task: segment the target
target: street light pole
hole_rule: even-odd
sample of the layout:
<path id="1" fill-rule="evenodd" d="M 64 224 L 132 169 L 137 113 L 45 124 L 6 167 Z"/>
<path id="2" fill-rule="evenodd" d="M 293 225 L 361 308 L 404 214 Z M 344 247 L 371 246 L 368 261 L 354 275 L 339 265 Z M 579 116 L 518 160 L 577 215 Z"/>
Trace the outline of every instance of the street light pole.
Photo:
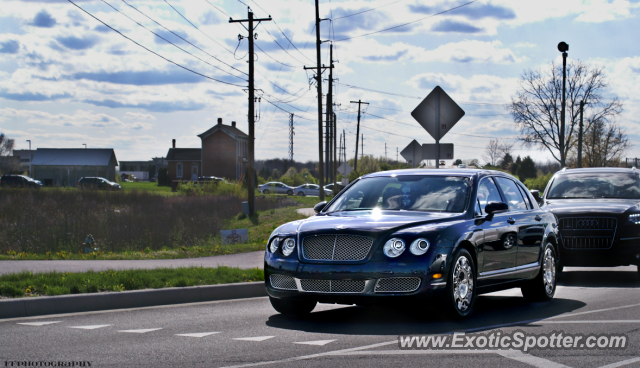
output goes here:
<path id="1" fill-rule="evenodd" d="M 578 160 L 577 166 L 578 168 L 582 168 L 582 160 L 583 128 L 583 112 L 585 103 L 583 99 L 580 102 L 580 118 L 579 127 L 578 148 L 578 156 L 577 160 Z"/>
<path id="2" fill-rule="evenodd" d="M 563 77 L 562 96 L 561 119 L 561 123 L 559 135 L 560 142 L 559 143 L 561 162 L 561 167 L 564 168 L 566 163 L 565 152 L 565 117 L 566 95 L 566 66 L 567 52 L 569 49 L 569 45 L 563 41 L 558 44 L 558 50 L 562 52 L 563 62 Z"/>
<path id="3" fill-rule="evenodd" d="M 86 150 L 87 148 L 87 144 L 83 143 L 83 144 L 85 147 Z"/>
<path id="4" fill-rule="evenodd" d="M 29 142 L 29 175 L 31 177 L 33 177 L 32 172 L 31 163 L 32 159 L 31 144 L 31 140 L 27 140 L 25 141 Z"/>

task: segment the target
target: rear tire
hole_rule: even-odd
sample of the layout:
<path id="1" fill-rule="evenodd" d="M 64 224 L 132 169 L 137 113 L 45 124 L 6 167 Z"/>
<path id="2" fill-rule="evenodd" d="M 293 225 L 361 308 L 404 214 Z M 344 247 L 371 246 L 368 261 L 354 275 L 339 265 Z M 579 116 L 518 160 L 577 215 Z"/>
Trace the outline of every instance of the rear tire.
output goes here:
<path id="1" fill-rule="evenodd" d="M 305 193 L 301 191 L 301 192 L 298 193 L 298 196 L 305 196 Z"/>
<path id="2" fill-rule="evenodd" d="M 267 189 L 263 190 L 263 194 L 266 195 L 270 194 L 269 193 L 269 190 L 265 190 Z"/>
<path id="3" fill-rule="evenodd" d="M 447 311 L 450 317 L 457 319 L 462 319 L 471 315 L 475 307 L 476 297 L 476 271 L 474 259 L 466 249 L 460 248 L 454 254 L 448 274 L 446 289 L 446 297 Z"/>
<path id="4" fill-rule="evenodd" d="M 557 256 L 553 244 L 547 243 L 543 250 L 543 256 L 540 271 L 536 277 L 521 288 L 521 290 L 525 300 L 532 302 L 548 301 L 552 300 L 556 289 L 556 262 Z"/>
<path id="5" fill-rule="evenodd" d="M 289 195 L 289 196 L 293 195 L 293 191 L 292 190 L 288 190 L 290 191 L 287 191 L 287 195 Z"/>
<path id="6" fill-rule="evenodd" d="M 270 296 L 269 299 L 272 306 L 276 311 L 282 314 L 287 315 L 292 315 L 301 316 L 309 314 L 313 310 L 317 304 L 317 301 L 292 300 L 280 299 L 274 298 Z"/>

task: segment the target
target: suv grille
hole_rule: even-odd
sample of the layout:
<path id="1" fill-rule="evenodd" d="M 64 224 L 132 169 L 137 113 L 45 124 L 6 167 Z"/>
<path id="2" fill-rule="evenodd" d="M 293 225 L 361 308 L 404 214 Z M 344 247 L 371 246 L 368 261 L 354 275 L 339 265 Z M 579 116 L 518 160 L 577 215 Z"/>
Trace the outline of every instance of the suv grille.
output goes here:
<path id="1" fill-rule="evenodd" d="M 310 292 L 320 292 L 343 293 L 362 293 L 365 288 L 365 280 L 323 280 L 305 279 L 301 279 L 300 282 L 303 291 Z"/>
<path id="2" fill-rule="evenodd" d="M 304 259 L 313 260 L 350 261 L 360 261 L 366 258 L 370 251 L 373 243 L 373 239 L 368 237 L 349 235 L 320 235 L 318 236 L 312 236 L 304 238 L 302 246 L 302 251 Z"/>
<path id="3" fill-rule="evenodd" d="M 574 249 L 606 249 L 610 247 L 612 239 L 611 237 L 565 237 L 564 242 L 565 248 Z"/>
<path id="4" fill-rule="evenodd" d="M 382 278 L 377 281 L 374 291 L 377 292 L 411 292 L 417 290 L 421 282 L 420 278 L 412 277 L 398 277 L 394 278 Z"/>
<path id="5" fill-rule="evenodd" d="M 615 230 L 617 221 L 615 218 L 565 218 L 560 220 L 561 224 L 561 230 Z"/>
<path id="6" fill-rule="evenodd" d="M 564 247 L 568 249 L 607 249 L 612 246 L 615 234 L 618 219 L 605 217 L 576 217 L 574 218 L 563 218 L 559 220 L 560 230 L 562 234 Z"/>

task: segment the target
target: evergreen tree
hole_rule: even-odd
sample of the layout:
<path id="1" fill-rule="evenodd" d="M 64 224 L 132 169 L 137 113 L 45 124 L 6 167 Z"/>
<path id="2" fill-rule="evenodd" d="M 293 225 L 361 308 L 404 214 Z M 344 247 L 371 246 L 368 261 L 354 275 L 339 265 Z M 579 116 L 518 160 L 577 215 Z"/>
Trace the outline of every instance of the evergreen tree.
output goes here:
<path id="1" fill-rule="evenodd" d="M 517 174 L 519 177 L 520 181 L 524 182 L 526 180 L 530 178 L 537 178 L 537 170 L 533 161 L 530 156 L 526 156 L 522 161 L 518 169 Z"/>

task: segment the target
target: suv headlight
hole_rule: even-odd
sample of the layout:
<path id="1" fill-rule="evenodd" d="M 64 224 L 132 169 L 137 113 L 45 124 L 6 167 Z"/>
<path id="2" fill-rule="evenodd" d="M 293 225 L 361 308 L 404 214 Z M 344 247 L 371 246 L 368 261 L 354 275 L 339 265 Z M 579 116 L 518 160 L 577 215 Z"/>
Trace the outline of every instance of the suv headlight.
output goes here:
<path id="1" fill-rule="evenodd" d="M 427 240 L 423 238 L 419 238 L 412 242 L 410 246 L 410 252 L 415 255 L 418 256 L 425 254 L 428 250 L 430 245 L 428 241 L 429 240 Z"/>
<path id="2" fill-rule="evenodd" d="M 640 213 L 635 213 L 637 214 L 630 214 L 629 216 L 629 220 L 633 223 L 637 225 L 640 225 Z"/>
<path id="3" fill-rule="evenodd" d="M 386 242 L 383 248 L 383 253 L 387 256 L 391 258 L 395 258 L 401 255 L 404 251 L 406 247 L 404 241 L 401 239 L 396 238 L 392 238 Z"/>
<path id="4" fill-rule="evenodd" d="M 273 238 L 269 246 L 269 249 L 271 253 L 276 253 L 280 245 L 280 238 L 276 237 L 274 238 Z"/>
<path id="5" fill-rule="evenodd" d="M 284 256 L 288 256 L 294 251 L 295 247 L 295 242 L 294 238 L 289 237 L 291 238 L 286 238 L 282 244 L 282 249 L 281 249 Z"/>

